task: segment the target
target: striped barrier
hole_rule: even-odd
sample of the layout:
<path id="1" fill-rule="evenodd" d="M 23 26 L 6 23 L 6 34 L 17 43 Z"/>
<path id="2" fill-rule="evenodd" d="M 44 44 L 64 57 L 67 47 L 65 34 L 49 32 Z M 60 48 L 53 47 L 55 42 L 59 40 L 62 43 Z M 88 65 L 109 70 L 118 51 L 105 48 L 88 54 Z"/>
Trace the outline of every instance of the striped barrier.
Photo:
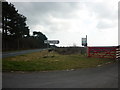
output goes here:
<path id="1" fill-rule="evenodd" d="M 119 60 L 120 58 L 120 44 L 116 49 L 116 60 Z"/>

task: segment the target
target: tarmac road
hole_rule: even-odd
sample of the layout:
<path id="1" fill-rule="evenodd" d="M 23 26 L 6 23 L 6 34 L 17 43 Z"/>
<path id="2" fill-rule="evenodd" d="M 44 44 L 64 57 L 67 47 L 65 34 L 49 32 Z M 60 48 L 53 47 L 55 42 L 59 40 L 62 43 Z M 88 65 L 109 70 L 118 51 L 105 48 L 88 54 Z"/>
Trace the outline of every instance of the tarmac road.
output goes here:
<path id="1" fill-rule="evenodd" d="M 14 56 L 21 55 L 29 53 L 36 52 L 44 50 L 47 50 L 45 49 L 34 49 L 32 50 L 26 50 L 13 52 L 8 52 L 2 53 L 2 58 Z"/>
<path id="2" fill-rule="evenodd" d="M 61 71 L 54 71 L 36 72 L 4 72 L 2 78 L 2 87 L 5 88 L 118 88 L 118 68 L 117 64 L 109 64 L 99 67 L 95 68 L 91 68 L 68 71 L 69 70 Z"/>

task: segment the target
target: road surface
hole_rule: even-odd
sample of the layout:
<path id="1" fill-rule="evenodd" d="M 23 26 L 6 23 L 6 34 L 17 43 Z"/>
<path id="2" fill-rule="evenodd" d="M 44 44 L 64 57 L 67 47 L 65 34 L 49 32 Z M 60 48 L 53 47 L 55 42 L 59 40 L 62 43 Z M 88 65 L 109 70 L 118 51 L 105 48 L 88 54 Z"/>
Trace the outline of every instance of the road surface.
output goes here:
<path id="1" fill-rule="evenodd" d="M 2 84 L 3 88 L 117 88 L 118 86 L 118 69 L 117 64 L 109 64 L 107 65 L 95 68 L 82 69 L 78 70 L 68 71 L 69 70 L 61 71 L 54 71 L 36 72 L 4 72 L 2 78 L 3 82 Z"/>
<path id="2" fill-rule="evenodd" d="M 2 58 L 14 56 L 21 55 L 29 53 L 36 52 L 44 50 L 47 50 L 45 49 L 34 49 L 32 50 L 26 50 L 13 52 L 8 52 L 2 53 Z"/>

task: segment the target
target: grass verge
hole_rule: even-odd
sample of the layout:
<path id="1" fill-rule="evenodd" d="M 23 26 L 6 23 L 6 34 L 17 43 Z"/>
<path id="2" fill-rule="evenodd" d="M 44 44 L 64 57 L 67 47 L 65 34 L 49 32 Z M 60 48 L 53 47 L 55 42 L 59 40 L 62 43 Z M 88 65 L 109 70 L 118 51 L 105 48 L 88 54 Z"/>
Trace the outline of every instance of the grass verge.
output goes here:
<path id="1" fill-rule="evenodd" d="M 43 52 L 40 52 L 28 54 L 12 57 L 7 58 L 3 58 L 2 63 L 2 70 L 5 71 L 43 71 L 56 70 L 77 69 L 84 68 L 95 67 L 99 65 L 104 64 L 108 62 L 113 62 L 115 61 L 111 59 L 95 58 L 89 58 L 78 54 L 68 55 L 61 55 L 55 52 L 50 52 L 50 53 L 46 51 L 41 51 Z"/>

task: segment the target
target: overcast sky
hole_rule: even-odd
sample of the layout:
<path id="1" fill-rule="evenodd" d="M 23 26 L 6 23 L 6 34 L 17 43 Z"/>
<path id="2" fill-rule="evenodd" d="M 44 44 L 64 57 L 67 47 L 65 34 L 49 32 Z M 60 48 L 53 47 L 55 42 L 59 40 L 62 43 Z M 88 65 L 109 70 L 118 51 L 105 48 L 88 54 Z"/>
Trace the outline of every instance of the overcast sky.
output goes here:
<path id="1" fill-rule="evenodd" d="M 74 45 L 81 46 L 81 38 L 85 38 L 87 34 L 88 40 L 88 46 L 114 46 L 118 45 L 118 0 L 94 0 L 96 1 L 90 0 L 79 0 L 80 2 L 55 2 L 33 2 L 29 2 L 31 0 L 26 0 L 27 2 L 16 2 L 12 2 L 18 10 L 20 14 L 22 14 L 27 17 L 27 24 L 30 28 L 31 36 L 33 31 L 39 31 L 46 35 L 47 36 L 49 40 L 59 40 L 60 42 L 61 43 L 57 46 L 72 46 Z M 6 0 L 10 2 L 13 1 L 18 1 L 16 0 Z"/>

